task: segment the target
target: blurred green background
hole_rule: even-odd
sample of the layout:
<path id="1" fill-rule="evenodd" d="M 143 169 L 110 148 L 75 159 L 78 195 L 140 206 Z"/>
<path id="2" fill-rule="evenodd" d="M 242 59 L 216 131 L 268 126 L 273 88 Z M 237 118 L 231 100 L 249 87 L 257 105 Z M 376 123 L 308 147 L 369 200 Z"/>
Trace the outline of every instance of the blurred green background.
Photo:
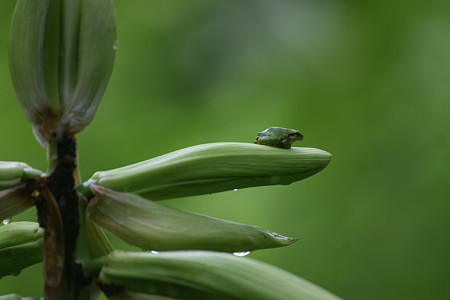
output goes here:
<path id="1" fill-rule="evenodd" d="M 304 134 L 305 140 L 299 145 L 320 148 L 333 153 L 333 161 L 324 171 L 306 180 L 287 186 L 263 187 L 167 201 L 168 204 L 217 217 L 260 226 L 301 240 L 287 248 L 257 251 L 249 256 L 283 268 L 322 286 L 346 299 L 450 299 L 450 243 L 449 239 L 450 217 L 450 1 L 426 1 L 238 0 L 183 0 L 161 1 L 116 1 L 119 21 L 120 45 L 116 67 L 108 89 L 95 120 L 78 138 L 82 177 L 87 180 L 94 171 L 122 166 L 195 144 L 223 141 L 252 142 L 257 132 L 271 126 L 295 128 Z M 24 161 L 38 168 L 45 169 L 45 154 L 33 136 L 14 94 L 7 65 L 7 47 L 9 24 L 15 0 L 0 0 L 0 139 L 0 159 Z M 0 279 L 0 294 L 15 292 L 28 296 L 40 296 L 42 291 L 41 264 L 24 270 L 18 277 Z M 31 210 L 13 220 L 36 219 Z M 128 247 L 116 241 L 117 247 Z"/>

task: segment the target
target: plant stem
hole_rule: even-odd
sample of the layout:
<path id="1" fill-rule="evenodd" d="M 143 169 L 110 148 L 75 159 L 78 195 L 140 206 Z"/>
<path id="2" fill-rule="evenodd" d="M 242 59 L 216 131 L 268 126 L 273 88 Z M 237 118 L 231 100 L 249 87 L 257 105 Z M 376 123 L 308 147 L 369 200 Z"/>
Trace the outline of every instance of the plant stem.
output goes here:
<path id="1" fill-rule="evenodd" d="M 79 179 L 77 174 L 76 143 L 75 136 L 63 136 L 50 141 L 48 147 L 48 170 L 51 174 L 41 182 L 40 193 L 40 200 L 37 206 L 40 226 L 46 229 L 44 252 L 44 271 L 46 275 L 45 292 L 45 299 L 83 299 L 79 290 L 88 283 L 84 276 L 80 265 L 75 262 L 76 241 L 80 230 L 78 206 L 78 196 L 74 186 Z M 53 274 L 62 274 L 62 279 L 53 278 Z"/>
<path id="2" fill-rule="evenodd" d="M 47 146 L 47 154 L 46 152 L 47 158 L 47 169 L 46 173 L 49 174 L 51 174 L 54 170 L 56 168 L 58 161 L 57 144 L 58 143 L 53 140 L 50 140 Z"/>
<path id="3" fill-rule="evenodd" d="M 45 219 L 44 253 L 43 257 L 44 261 L 44 271 L 45 285 L 44 290 L 46 299 L 58 299 L 60 293 L 65 263 L 65 248 L 63 227 L 63 221 L 58 206 L 54 197 L 48 186 L 44 184 L 41 190 L 42 195 L 45 200 L 45 206 L 46 210 Z M 40 217 L 40 222 L 42 221 Z"/>

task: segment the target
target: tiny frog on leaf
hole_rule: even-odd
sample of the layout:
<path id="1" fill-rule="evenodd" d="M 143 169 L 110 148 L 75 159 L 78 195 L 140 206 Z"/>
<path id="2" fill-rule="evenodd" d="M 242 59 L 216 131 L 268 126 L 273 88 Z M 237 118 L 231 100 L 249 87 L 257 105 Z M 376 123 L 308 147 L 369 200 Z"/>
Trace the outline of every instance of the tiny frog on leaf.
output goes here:
<path id="1" fill-rule="evenodd" d="M 300 132 L 296 130 L 278 127 L 271 127 L 259 133 L 254 143 L 257 144 L 266 145 L 281 148 L 290 149 L 292 144 L 297 141 L 303 140 L 303 136 Z"/>

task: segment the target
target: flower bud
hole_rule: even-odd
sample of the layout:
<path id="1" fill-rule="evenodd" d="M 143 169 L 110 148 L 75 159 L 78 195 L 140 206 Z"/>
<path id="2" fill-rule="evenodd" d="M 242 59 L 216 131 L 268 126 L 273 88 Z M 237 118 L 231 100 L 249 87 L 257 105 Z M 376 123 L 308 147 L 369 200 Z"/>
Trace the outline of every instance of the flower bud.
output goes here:
<path id="1" fill-rule="evenodd" d="M 17 275 L 21 270 L 42 260 L 42 250 L 44 231 L 37 223 L 29 222 L 14 222 L 0 227 L 0 278 L 7 275 Z"/>
<path id="2" fill-rule="evenodd" d="M 205 194 L 250 187 L 281 184 L 286 185 L 313 175 L 326 167 L 331 159 L 331 154 L 322 150 L 313 148 L 295 147 L 289 149 L 246 143 L 211 143 L 191 147 L 183 149 L 145 161 L 113 170 L 97 172 L 85 183 L 85 187 L 95 184 L 119 191 L 135 193 L 147 198 L 154 200 Z"/>
<path id="3" fill-rule="evenodd" d="M 162 252 L 158 254 L 115 251 L 106 257 L 98 279 L 104 283 L 121 285 L 133 292 L 168 295 L 177 299 L 227 299 L 246 300 L 250 299 L 267 300 L 279 299 L 300 300 L 339 300 L 340 298 L 313 284 L 284 270 L 253 259 L 236 257 L 231 254 L 205 251 L 176 251 Z"/>
<path id="4" fill-rule="evenodd" d="M 1 190 L 13 187 L 25 181 L 34 177 L 42 175 L 41 171 L 33 169 L 25 163 L 19 162 L 14 162 L 0 161 L 0 190 Z"/>
<path id="5" fill-rule="evenodd" d="M 57 133 L 76 134 L 89 124 L 94 116 L 107 84 L 113 68 L 116 50 L 116 18 L 113 0 L 75 0 L 69 1 L 51 0 L 18 0 L 14 12 L 11 25 L 9 59 L 10 71 L 14 87 L 28 119 L 32 124 L 36 138 L 44 147 Z"/>
<path id="6" fill-rule="evenodd" d="M 289 238 L 257 227 L 214 218 L 181 210 L 151 201 L 132 194 L 116 192 L 103 187 L 94 185 L 92 189 L 96 196 L 89 202 L 86 213 L 87 217 L 117 236 L 131 244 L 135 245 L 147 250 L 183 250 L 187 249 L 210 250 L 229 252 L 241 252 L 260 249 L 285 246 L 294 243 L 296 239 Z"/>

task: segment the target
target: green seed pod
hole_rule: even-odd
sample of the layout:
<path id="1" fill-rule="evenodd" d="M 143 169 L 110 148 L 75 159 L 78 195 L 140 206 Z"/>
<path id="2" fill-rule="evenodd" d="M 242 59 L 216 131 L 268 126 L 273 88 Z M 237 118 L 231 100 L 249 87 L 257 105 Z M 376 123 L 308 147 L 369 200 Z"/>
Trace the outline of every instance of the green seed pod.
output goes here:
<path id="1" fill-rule="evenodd" d="M 132 194 L 116 192 L 103 187 L 93 185 L 92 189 L 96 196 L 89 203 L 86 214 L 88 218 L 129 243 L 147 250 L 184 250 L 189 249 L 222 251 L 227 252 L 242 252 L 268 248 L 281 247 L 291 244 L 297 240 L 282 236 L 276 233 L 252 226 L 214 218 L 177 209 L 148 200 Z"/>
<path id="2" fill-rule="evenodd" d="M 92 121 L 112 72 L 117 45 L 116 36 L 116 18 L 113 0 L 17 0 L 11 24 L 9 60 L 12 81 L 27 118 L 32 124 L 36 138 L 44 146 L 56 135 L 63 133 L 68 134 L 76 134 Z"/>
<path id="3" fill-rule="evenodd" d="M 331 154 L 320 149 L 295 147 L 287 149 L 247 143 L 210 143 L 191 147 L 183 149 L 145 161 L 124 167 L 107 171 L 96 172 L 84 185 L 86 187 L 95 184 L 124 192 L 131 192 L 153 200 L 172 198 L 205 194 L 256 186 L 287 184 L 306 178 L 318 172 L 327 166 L 331 158 Z"/>
<path id="4" fill-rule="evenodd" d="M 236 257 L 230 254 L 204 251 L 184 251 L 162 252 L 158 254 L 114 251 L 105 258 L 99 277 L 102 282 L 124 286 L 133 292 L 164 294 L 170 292 L 171 297 L 183 299 L 205 299 L 266 300 L 336 300 L 340 298 L 309 282 L 279 268 L 248 258 Z"/>
<path id="5" fill-rule="evenodd" d="M 0 278 L 7 275 L 16 275 L 21 272 L 21 270 L 42 260 L 42 250 L 44 231 L 37 223 L 29 222 L 14 222 L 0 227 Z"/>

